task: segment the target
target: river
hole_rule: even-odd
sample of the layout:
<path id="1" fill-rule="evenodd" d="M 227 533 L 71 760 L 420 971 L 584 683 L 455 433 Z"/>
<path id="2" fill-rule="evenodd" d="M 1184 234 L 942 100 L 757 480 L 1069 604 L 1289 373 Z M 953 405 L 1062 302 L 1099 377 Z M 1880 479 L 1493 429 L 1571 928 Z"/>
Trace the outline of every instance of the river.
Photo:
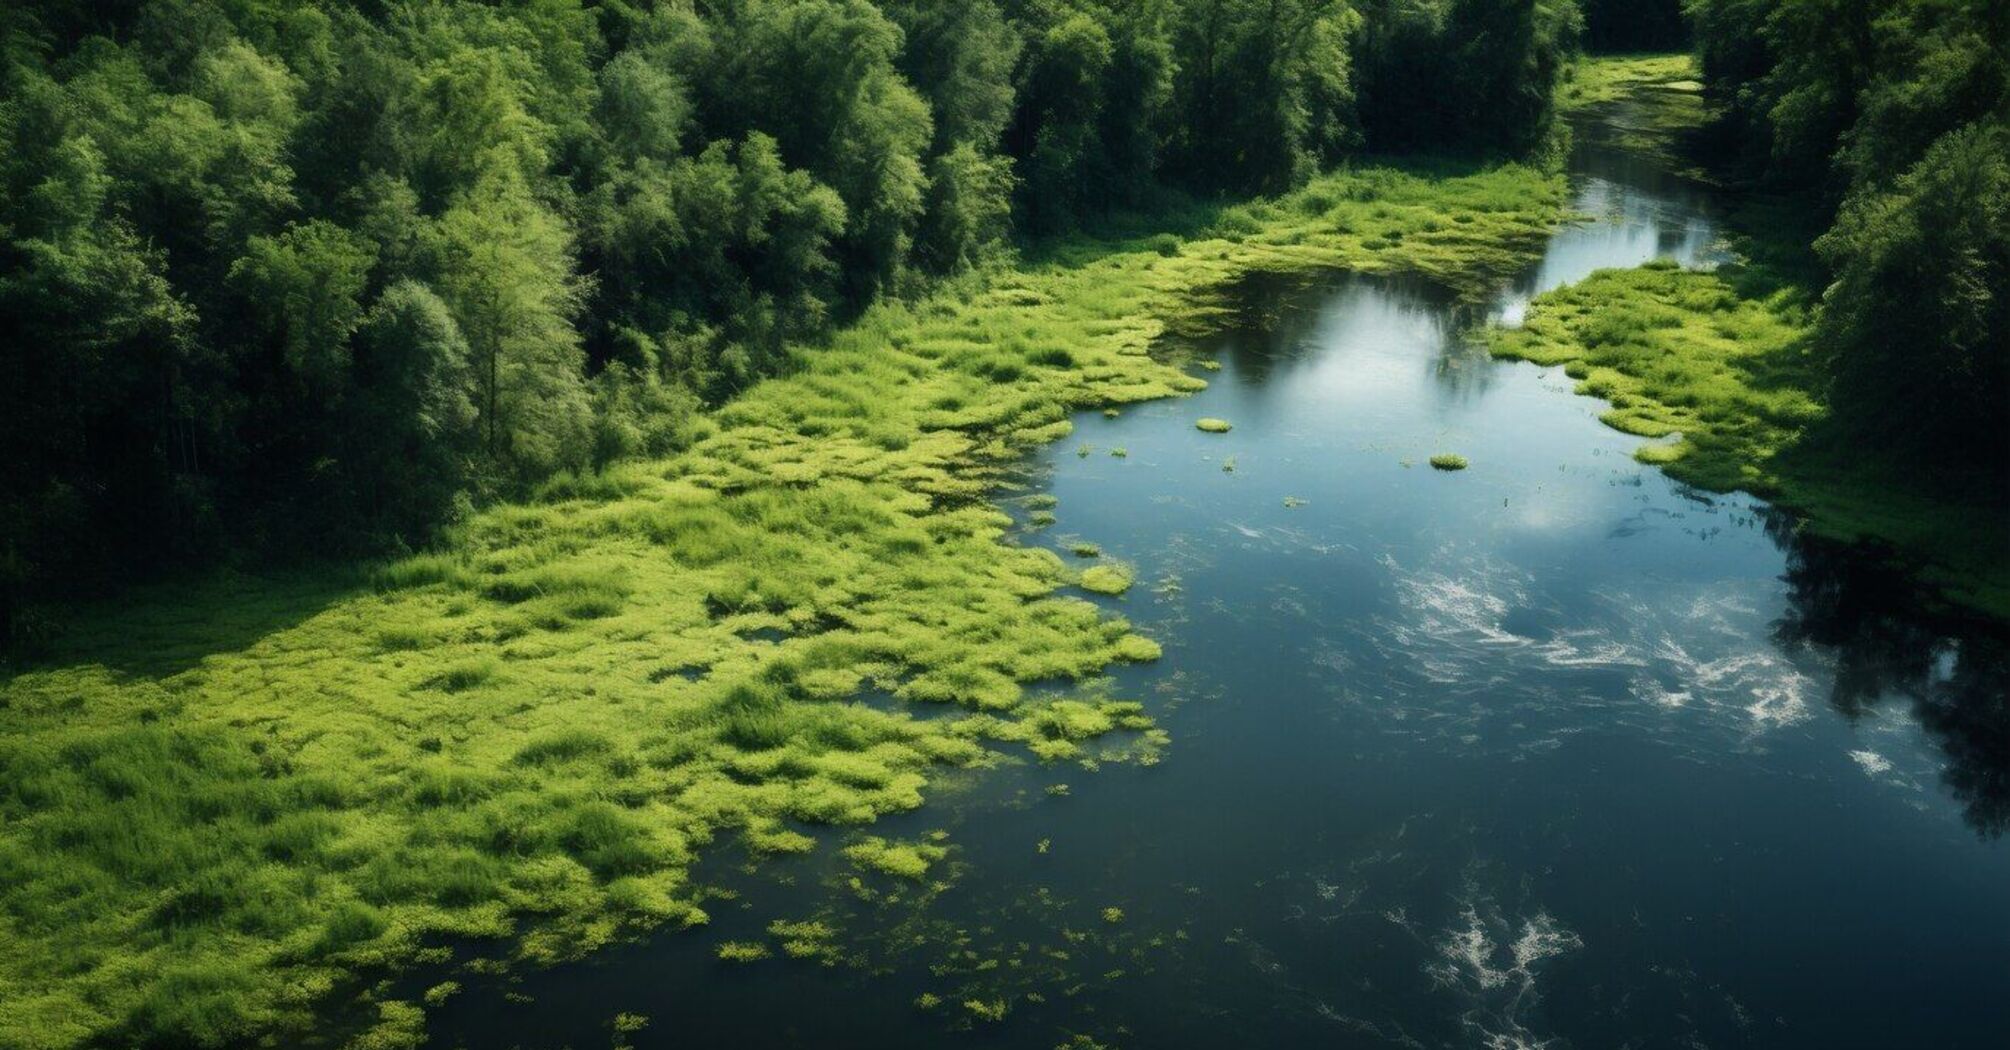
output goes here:
<path id="1" fill-rule="evenodd" d="M 723 848 L 699 874 L 737 896 L 707 903 L 714 922 L 527 975 L 469 977 L 431 1020 L 436 1046 L 680 1046 L 1079 1047 L 1987 1047 L 2010 1027 L 2010 708 L 2001 640 L 1906 613 L 1904 582 L 1858 553 L 1798 539 L 1787 518 L 1749 497 L 1697 494 L 1631 458 L 1641 440 L 1607 429 L 1560 370 L 1490 361 L 1469 337 L 1475 324 L 1517 321 L 1533 292 L 1658 257 L 1704 266 L 1722 257 L 1713 198 L 1586 127 L 1570 161 L 1581 222 L 1556 234 L 1538 264 L 1490 303 L 1464 303 L 1422 281 L 1340 277 L 1314 286 L 1255 278 L 1234 291 L 1242 322 L 1200 347 L 1221 366 L 1199 396 L 1078 417 L 1076 437 L 1044 451 L 1005 506 L 1027 522 L 1026 493 L 1056 496 L 1055 524 L 1020 538 L 1064 550 L 1082 540 L 1135 567 L 1139 586 L 1106 604 L 1167 646 L 1162 662 L 1121 671 L 1109 688 L 1145 701 L 1172 739 L 1158 763 L 1004 768 L 956 778 L 923 810 L 871 829 L 898 838 L 947 832 L 939 885 L 861 898 L 834 850 L 758 869 Z M 721 940 L 758 940 L 771 920 L 818 915 L 841 929 L 845 963 L 718 961 Z M 1001 1022 L 972 1020 L 963 1000 L 1010 1005 Z M 1440 473 L 1426 461 L 1440 451 L 1465 455 L 1469 470 Z M 1198 432 L 1201 416 L 1230 420 L 1230 434 Z"/>

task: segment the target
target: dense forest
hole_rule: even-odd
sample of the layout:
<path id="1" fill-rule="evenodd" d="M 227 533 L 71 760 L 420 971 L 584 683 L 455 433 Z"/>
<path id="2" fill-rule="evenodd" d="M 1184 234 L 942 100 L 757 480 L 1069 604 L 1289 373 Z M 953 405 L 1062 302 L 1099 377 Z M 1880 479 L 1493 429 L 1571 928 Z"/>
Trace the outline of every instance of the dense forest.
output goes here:
<path id="1" fill-rule="evenodd" d="M 712 2 L 345 3 L 298 0 L 150 0 L 117 4 L 12 3 L 1 22 L 0 335 L 11 357 L 0 407 L 7 469 L 0 490 L 0 610 L 11 636 L 22 595 L 76 592 L 229 551 L 375 552 L 421 542 L 438 523 L 541 478 L 679 446 L 700 406 L 725 398 L 876 298 L 904 295 L 1028 237 L 1059 235 L 1115 210 L 1159 207 L 1174 196 L 1284 190 L 1354 150 L 1530 150 L 1552 136 L 1551 92 L 1581 23 L 1568 0 L 719 0 Z"/>
<path id="2" fill-rule="evenodd" d="M 1747 170 L 1778 189 L 1812 192 L 1833 212 L 1833 225 L 1815 244 L 1830 280 L 1817 330 L 1819 347 L 1831 360 L 1838 414 L 1848 435 L 1925 468 L 1982 469 L 2001 486 L 2010 444 L 2000 422 L 2010 398 L 2010 6 L 1990 0 L 1883 0 L 1841 3 L 1808 0 L 1691 0 L 1703 73 L 1724 112 L 1722 129 Z"/>

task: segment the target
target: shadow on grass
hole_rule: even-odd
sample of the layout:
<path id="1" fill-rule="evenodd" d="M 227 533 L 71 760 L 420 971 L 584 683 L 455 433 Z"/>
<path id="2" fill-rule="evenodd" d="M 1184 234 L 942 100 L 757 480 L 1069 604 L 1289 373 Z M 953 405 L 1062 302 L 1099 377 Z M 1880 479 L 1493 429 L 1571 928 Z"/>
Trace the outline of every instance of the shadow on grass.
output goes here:
<path id="1" fill-rule="evenodd" d="M 45 620 L 41 636 L 0 662 L 0 690 L 17 675 L 67 666 L 96 664 L 130 676 L 164 678 L 194 667 L 211 655 L 244 650 L 275 633 L 298 625 L 326 609 L 368 589 L 371 562 L 355 561 L 292 566 L 251 573 L 234 569 L 188 570 L 105 597 L 35 611 Z"/>

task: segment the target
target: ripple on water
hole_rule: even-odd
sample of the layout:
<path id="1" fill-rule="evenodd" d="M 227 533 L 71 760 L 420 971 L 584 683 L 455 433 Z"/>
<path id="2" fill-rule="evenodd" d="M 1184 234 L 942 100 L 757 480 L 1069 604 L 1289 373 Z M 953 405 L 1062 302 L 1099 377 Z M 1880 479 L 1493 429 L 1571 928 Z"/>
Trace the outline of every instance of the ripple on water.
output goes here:
<path id="1" fill-rule="evenodd" d="M 1435 565 L 1411 569 L 1387 554 L 1380 559 L 1392 582 L 1395 607 L 1375 624 L 1378 653 L 1435 689 L 1401 691 L 1426 706 L 1471 697 L 1462 686 L 1489 685 L 1490 710 L 1547 716 L 1531 726 L 1541 734 L 1555 731 L 1557 721 L 1591 709 L 1608 719 L 1615 704 L 1658 718 L 1646 728 L 1713 724 L 1748 743 L 1809 720 L 1815 680 L 1772 645 L 1767 621 L 1745 590 L 1750 585 L 1724 584 L 1672 596 L 1609 591 L 1588 596 L 1588 606 L 1566 616 L 1526 570 L 1445 550 L 1434 555 Z"/>

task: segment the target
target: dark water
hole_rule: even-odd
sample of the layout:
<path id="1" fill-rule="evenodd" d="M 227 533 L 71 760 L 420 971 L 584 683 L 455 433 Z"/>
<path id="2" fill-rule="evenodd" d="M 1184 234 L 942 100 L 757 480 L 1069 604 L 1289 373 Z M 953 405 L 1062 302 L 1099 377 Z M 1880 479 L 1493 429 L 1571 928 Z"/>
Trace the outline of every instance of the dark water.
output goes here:
<path id="1" fill-rule="evenodd" d="M 1559 371 L 1490 362 L 1464 336 L 1487 317 L 1515 320 L 1532 291 L 1657 257 L 1707 264 L 1719 240 L 1706 196 L 1593 141 L 1575 157 L 1580 207 L 1598 219 L 1557 235 L 1541 264 L 1495 303 L 1472 306 L 1418 282 L 1354 279 L 1307 291 L 1252 284 L 1240 292 L 1249 324 L 1209 345 L 1223 368 L 1201 396 L 1078 419 L 1078 434 L 1034 465 L 1035 489 L 1059 496 L 1058 525 L 1026 542 L 1093 541 L 1138 569 L 1139 587 L 1111 605 L 1167 644 L 1166 660 L 1119 676 L 1116 692 L 1146 699 L 1174 739 L 1160 764 L 998 769 L 947 787 L 927 810 L 872 829 L 899 837 L 946 829 L 955 853 L 943 888 L 867 904 L 832 886 L 847 869 L 828 853 L 751 878 L 725 853 L 705 875 L 742 896 L 709 904 L 715 923 L 509 983 L 470 977 L 433 1026 L 440 1045 L 609 1046 L 615 1013 L 647 1015 L 633 1046 L 1055 1046 L 1077 1033 L 1121 1047 L 1997 1047 L 2010 1032 L 2010 772 L 2010 716 L 2002 641 L 1908 616 L 1902 583 L 1856 553 L 1807 544 L 1757 500 L 1691 494 L 1629 456 L 1639 441 L 1604 428 Z M 714 944 L 833 908 L 855 965 L 716 962 Z M 963 996 L 1016 1001 L 1006 1021 L 950 1033 Z M 1464 453 L 1472 468 L 1444 475 L 1424 464 L 1437 451 Z M 1202 415 L 1234 422 L 1225 437 L 1194 430 Z M 932 1012 L 911 1005 L 925 991 L 951 1000 Z"/>

